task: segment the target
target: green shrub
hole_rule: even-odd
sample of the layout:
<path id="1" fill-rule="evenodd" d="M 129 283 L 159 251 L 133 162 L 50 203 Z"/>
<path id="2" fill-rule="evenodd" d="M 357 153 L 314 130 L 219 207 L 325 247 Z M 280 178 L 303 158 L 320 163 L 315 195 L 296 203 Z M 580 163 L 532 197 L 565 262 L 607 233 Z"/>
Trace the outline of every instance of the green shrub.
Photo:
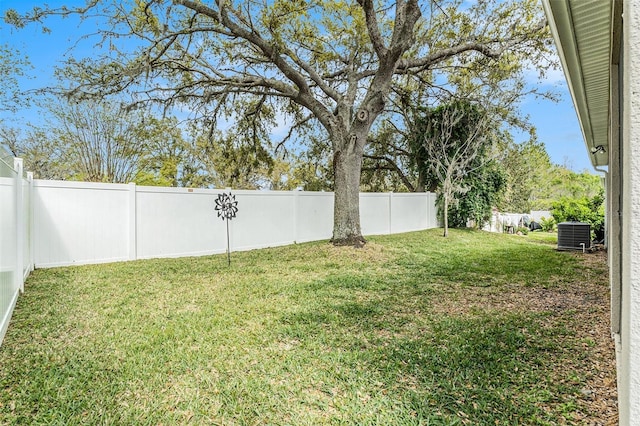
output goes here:
<path id="1" fill-rule="evenodd" d="M 516 233 L 519 232 L 523 234 L 524 235 L 528 235 L 529 231 L 529 228 L 527 227 L 522 226 L 517 228 Z"/>
<path id="2" fill-rule="evenodd" d="M 540 225 L 542 229 L 542 231 L 548 232 L 552 232 L 555 228 L 556 223 L 553 217 L 547 218 L 545 217 L 541 217 L 540 221 Z"/>
<path id="3" fill-rule="evenodd" d="M 576 198 L 570 198 L 564 197 L 557 201 L 552 203 L 552 208 L 551 213 L 556 223 L 568 221 L 577 221 L 587 223 L 591 225 L 592 233 L 592 238 L 594 233 L 604 227 L 604 192 L 602 189 L 599 194 L 591 198 L 586 197 Z"/>

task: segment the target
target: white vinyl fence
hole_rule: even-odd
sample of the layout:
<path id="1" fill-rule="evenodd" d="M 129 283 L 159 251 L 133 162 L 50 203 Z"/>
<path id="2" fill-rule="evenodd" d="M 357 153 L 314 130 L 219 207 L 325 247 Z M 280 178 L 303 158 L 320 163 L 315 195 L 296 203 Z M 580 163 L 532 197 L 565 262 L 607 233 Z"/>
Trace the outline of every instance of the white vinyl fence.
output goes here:
<path id="1" fill-rule="evenodd" d="M 51 267 L 78 264 L 90 264 L 150 258 L 196 256 L 226 252 L 226 223 L 216 216 L 215 199 L 223 190 L 179 188 L 143 187 L 133 184 L 114 184 L 34 180 L 31 174 L 24 175 L 22 160 L 13 158 L 0 147 L 0 345 L 4 336 L 19 294 L 24 288 L 24 282 L 34 267 Z M 334 193 L 291 191 L 232 191 L 238 202 L 238 215 L 230 223 L 230 243 L 232 252 L 325 239 L 332 237 Z M 393 193 L 361 193 L 360 200 L 362 233 L 366 235 L 399 233 L 438 227 L 434 195 L 430 193 L 397 194 Z"/>
<path id="2" fill-rule="evenodd" d="M 25 177 L 22 168 L 22 160 L 12 157 L 0 146 L 0 344 L 5 334 L 19 294 L 24 288 L 24 282 L 33 268 L 31 220 L 32 179 L 30 174 Z"/>
<path id="3" fill-rule="evenodd" d="M 113 184 L 34 180 L 34 250 L 36 267 L 48 267 L 152 258 L 194 256 L 226 252 L 226 224 L 218 217 L 214 209 L 216 196 L 225 190 L 149 187 L 137 186 L 133 184 Z M 293 191 L 232 191 L 238 202 L 238 216 L 230 222 L 230 243 L 232 251 L 237 251 L 284 245 L 331 238 L 333 223 L 333 193 Z M 407 194 L 385 193 L 362 193 L 360 199 L 362 233 L 366 235 L 398 233 L 437 227 L 435 195 L 430 193 Z"/>

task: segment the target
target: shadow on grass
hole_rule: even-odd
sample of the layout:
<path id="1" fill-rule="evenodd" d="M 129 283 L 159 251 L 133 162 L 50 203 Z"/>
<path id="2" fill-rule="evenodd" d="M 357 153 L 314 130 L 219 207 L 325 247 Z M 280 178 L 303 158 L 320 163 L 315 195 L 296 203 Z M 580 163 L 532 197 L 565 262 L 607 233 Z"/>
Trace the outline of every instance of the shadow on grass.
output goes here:
<path id="1" fill-rule="evenodd" d="M 541 327 L 541 318 L 522 315 L 483 315 L 470 318 L 443 318 L 435 322 L 431 331 L 419 336 L 395 339 L 373 352 L 374 356 L 369 362 L 371 369 L 378 369 L 391 385 L 392 381 L 413 382 L 417 385 L 401 392 L 402 397 L 409 398 L 412 410 L 427 418 L 440 417 L 451 419 L 471 418 L 473 424 L 520 423 L 530 424 L 558 419 L 558 414 L 549 416 L 539 405 L 551 403 L 556 393 L 559 398 L 566 397 L 569 389 L 558 388 L 546 371 L 547 367 L 558 361 L 560 355 L 553 340 L 555 331 Z"/>
<path id="2" fill-rule="evenodd" d="M 564 341 L 565 327 L 545 323 L 548 319 L 545 314 L 482 313 L 477 315 L 432 317 L 422 322 L 420 327 L 406 327 L 401 331 L 384 314 L 385 309 L 370 303 L 351 303 L 325 308 L 324 312 L 301 312 L 283 317 L 280 332 L 288 338 L 321 342 L 328 352 L 340 353 L 341 367 L 351 369 L 350 382 L 377 383 L 382 397 L 395 401 L 397 407 L 396 417 L 431 424 L 453 424 L 462 420 L 471 424 L 545 424 L 557 421 L 573 407 L 574 396 L 580 389 L 569 380 L 555 380 L 553 365 L 561 363 L 566 354 L 568 342 Z M 341 386 L 340 378 L 336 378 L 336 386 Z M 567 376 L 574 373 L 565 370 Z"/>
<path id="3" fill-rule="evenodd" d="M 401 258 L 398 263 L 401 272 L 398 278 L 403 279 L 405 274 L 409 280 L 436 278 L 443 279 L 459 285 L 484 286 L 500 284 L 548 285 L 559 277 L 564 279 L 578 272 L 580 263 L 567 252 L 558 252 L 554 246 L 546 244 L 532 244 L 526 237 L 512 236 L 506 238 L 502 235 L 483 235 L 483 243 L 478 245 L 476 238 L 479 231 L 465 230 L 457 230 L 457 235 L 449 240 L 425 242 L 424 240 L 408 240 L 405 246 L 410 252 Z M 467 244 L 452 252 L 447 246 L 453 244 L 459 245 L 461 240 L 469 240 Z M 490 244 L 493 239 L 497 244 Z"/>
<path id="4" fill-rule="evenodd" d="M 443 258 L 437 249 L 405 241 L 413 252 L 394 265 L 390 264 L 389 273 L 372 275 L 334 272 L 330 277 L 308 284 L 309 302 L 304 309 L 287 313 L 280 318 L 278 333 L 286 339 L 324 345 L 324 351 L 344 354 L 338 358 L 354 373 L 350 380 L 363 383 L 380 382 L 383 394 L 396 402 L 397 414 L 404 422 L 434 424 L 555 424 L 570 418 L 577 409 L 575 401 L 580 388 L 579 372 L 561 368 L 565 360 L 575 355 L 579 347 L 567 329 L 567 322 L 549 312 L 527 311 L 527 305 L 514 312 L 487 310 L 448 313 L 432 309 L 455 291 L 464 292 L 466 287 L 510 286 L 510 291 L 517 291 L 517 287 L 548 287 L 561 286 L 572 281 L 571 275 L 578 270 L 578 261 L 566 253 L 559 253 L 547 245 L 532 245 L 515 240 L 508 247 L 472 246 Z"/>

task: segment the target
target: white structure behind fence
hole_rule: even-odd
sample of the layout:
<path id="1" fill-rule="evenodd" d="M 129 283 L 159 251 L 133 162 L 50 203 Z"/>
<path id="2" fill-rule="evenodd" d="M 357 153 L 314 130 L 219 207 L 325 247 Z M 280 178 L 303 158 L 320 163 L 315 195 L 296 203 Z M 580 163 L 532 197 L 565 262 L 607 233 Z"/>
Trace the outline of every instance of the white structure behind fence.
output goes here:
<path id="1" fill-rule="evenodd" d="M 221 190 L 149 187 L 143 187 L 132 184 L 109 184 L 35 180 L 34 185 L 34 247 L 36 267 L 47 267 L 151 258 L 193 256 L 221 253 L 226 251 L 226 225 L 216 214 L 214 201 Z M 230 223 L 230 244 L 233 251 L 247 250 L 331 238 L 333 223 L 333 193 L 293 191 L 233 191 L 238 203 L 238 215 Z M 364 235 L 389 234 L 437 227 L 435 194 L 362 193 L 361 198 L 361 222 Z"/>
<path id="2" fill-rule="evenodd" d="M 528 214 L 524 213 L 505 213 L 494 211 L 490 219 L 489 223 L 487 223 L 483 229 L 492 232 L 497 232 L 516 231 L 518 227 L 528 225 L 529 221 L 534 221 L 540 223 L 543 218 L 547 219 L 552 218 L 550 211 L 532 211 Z"/>

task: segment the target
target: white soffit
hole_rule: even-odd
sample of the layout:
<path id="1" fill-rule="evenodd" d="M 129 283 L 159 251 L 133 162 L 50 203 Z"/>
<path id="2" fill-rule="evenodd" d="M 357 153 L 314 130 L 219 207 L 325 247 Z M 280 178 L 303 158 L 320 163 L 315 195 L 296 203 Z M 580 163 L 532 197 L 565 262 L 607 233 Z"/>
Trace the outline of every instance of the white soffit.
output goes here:
<path id="1" fill-rule="evenodd" d="M 578 115 L 587 149 L 602 145 L 607 151 L 590 155 L 593 166 L 603 166 L 608 164 L 608 127 L 609 119 L 612 18 L 613 1 L 603 0 L 542 0 L 552 33 L 554 37 L 570 90 Z"/>

